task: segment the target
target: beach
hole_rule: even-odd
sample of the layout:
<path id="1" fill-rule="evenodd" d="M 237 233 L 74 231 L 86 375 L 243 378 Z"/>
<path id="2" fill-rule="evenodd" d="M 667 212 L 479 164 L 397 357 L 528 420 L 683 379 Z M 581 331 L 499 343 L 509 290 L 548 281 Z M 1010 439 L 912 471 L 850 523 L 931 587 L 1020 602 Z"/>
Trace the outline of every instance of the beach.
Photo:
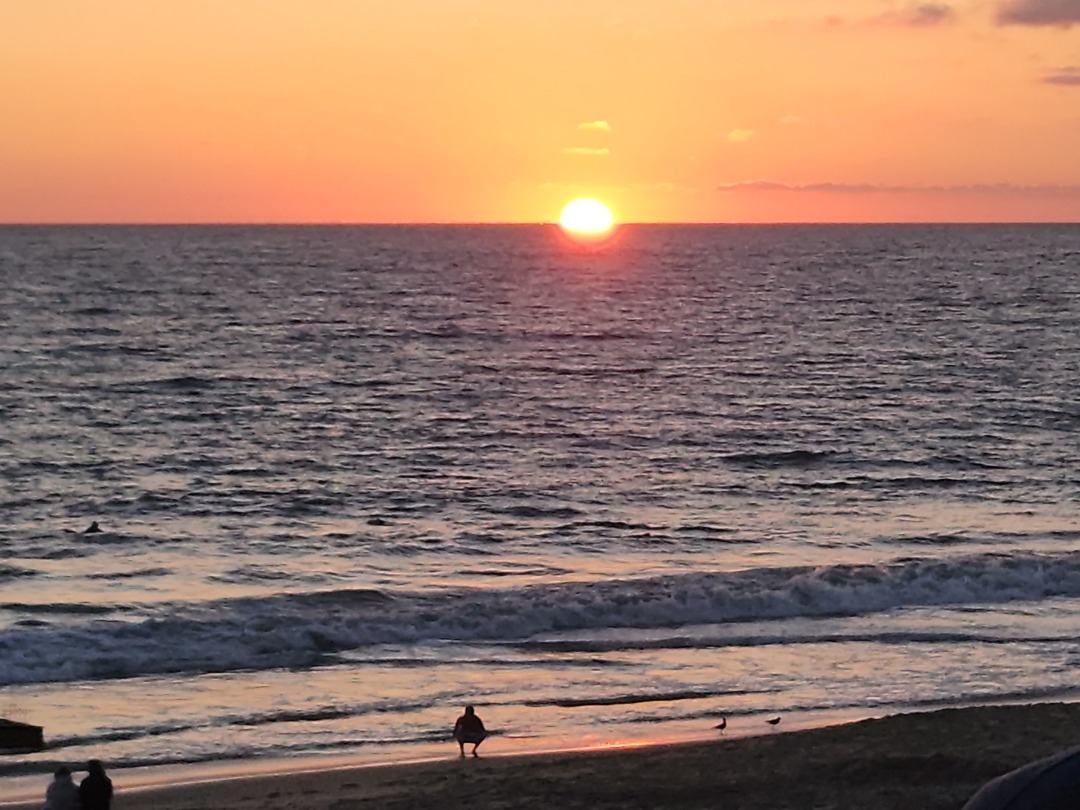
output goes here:
<path id="1" fill-rule="evenodd" d="M 523 756 L 500 756 L 498 738 L 492 739 L 480 758 L 309 772 L 162 787 L 149 791 L 125 791 L 122 773 L 112 773 L 116 788 L 115 810 L 152 807 L 158 810 L 350 810 L 354 808 L 469 808 L 476 810 L 547 808 L 724 808 L 728 810 L 825 810 L 845 808 L 956 810 L 987 780 L 1027 763 L 1076 745 L 1080 739 L 1080 703 L 1046 703 L 1033 705 L 983 706 L 899 715 L 823 728 L 790 732 L 771 731 L 755 736 L 706 742 Z M 10 810 L 30 810 L 34 804 L 10 806 Z"/>

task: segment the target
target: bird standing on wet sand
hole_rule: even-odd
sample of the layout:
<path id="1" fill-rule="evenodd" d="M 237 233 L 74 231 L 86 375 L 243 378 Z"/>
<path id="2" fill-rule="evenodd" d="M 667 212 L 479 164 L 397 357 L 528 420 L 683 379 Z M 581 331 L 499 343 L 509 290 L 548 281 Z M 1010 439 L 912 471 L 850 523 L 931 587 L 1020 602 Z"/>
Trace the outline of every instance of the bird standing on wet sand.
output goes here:
<path id="1" fill-rule="evenodd" d="M 715 729 L 722 731 L 727 728 L 727 721 L 725 716 L 721 716 L 720 723 L 715 726 Z"/>
<path id="2" fill-rule="evenodd" d="M 781 719 L 779 716 L 766 720 L 767 723 L 775 727 L 780 723 Z"/>

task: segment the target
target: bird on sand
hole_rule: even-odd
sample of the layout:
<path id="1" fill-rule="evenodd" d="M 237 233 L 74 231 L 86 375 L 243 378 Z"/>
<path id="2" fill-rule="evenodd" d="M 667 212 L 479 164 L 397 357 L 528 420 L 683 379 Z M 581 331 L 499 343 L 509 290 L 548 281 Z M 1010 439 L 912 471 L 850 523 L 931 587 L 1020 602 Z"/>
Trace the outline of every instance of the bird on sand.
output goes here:
<path id="1" fill-rule="evenodd" d="M 721 716 L 720 723 L 715 726 L 715 729 L 722 731 L 727 728 L 727 721 L 725 716 Z"/>
<path id="2" fill-rule="evenodd" d="M 765 721 L 770 725 L 775 726 L 779 724 L 781 719 L 778 715 L 777 717 L 771 718 Z"/>
<path id="3" fill-rule="evenodd" d="M 97 521 L 93 521 L 84 531 L 84 534 L 101 533 L 102 531 Z"/>

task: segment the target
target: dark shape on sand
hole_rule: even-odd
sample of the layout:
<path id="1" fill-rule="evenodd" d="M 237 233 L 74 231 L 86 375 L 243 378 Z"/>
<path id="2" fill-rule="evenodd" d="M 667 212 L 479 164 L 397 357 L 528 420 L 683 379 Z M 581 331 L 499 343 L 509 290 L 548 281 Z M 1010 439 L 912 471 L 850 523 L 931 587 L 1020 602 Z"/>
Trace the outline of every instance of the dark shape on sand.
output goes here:
<path id="1" fill-rule="evenodd" d="M 1030 763 L 989 781 L 963 806 L 963 810 L 1075 810 L 1080 804 L 1080 747 L 1075 747 L 1048 758 Z"/>
<path id="2" fill-rule="evenodd" d="M 84 529 L 84 534 L 102 533 L 102 530 L 97 521 L 93 521 L 88 528 Z"/>
<path id="3" fill-rule="evenodd" d="M 39 726 L 0 718 L 0 752 L 31 751 L 38 751 L 44 749 L 43 728 Z"/>
<path id="4" fill-rule="evenodd" d="M 464 714 L 457 719 L 453 733 L 454 739 L 458 742 L 462 757 L 465 757 L 464 745 L 467 743 L 472 744 L 472 756 L 477 757 L 477 749 L 480 743 L 486 738 L 487 734 L 485 727 L 479 716 L 475 714 L 474 707 L 470 705 L 465 707 Z"/>
<path id="5" fill-rule="evenodd" d="M 765 721 L 770 725 L 775 726 L 779 724 L 782 718 L 779 717 L 774 717 Z"/>
<path id="6" fill-rule="evenodd" d="M 98 759 L 88 761 L 88 776 L 81 781 L 79 788 L 80 810 L 110 810 L 113 796 L 113 786 L 102 764 Z"/>
<path id="7" fill-rule="evenodd" d="M 722 716 L 719 724 L 715 725 L 715 729 L 722 731 L 727 728 L 727 722 L 726 717 Z"/>

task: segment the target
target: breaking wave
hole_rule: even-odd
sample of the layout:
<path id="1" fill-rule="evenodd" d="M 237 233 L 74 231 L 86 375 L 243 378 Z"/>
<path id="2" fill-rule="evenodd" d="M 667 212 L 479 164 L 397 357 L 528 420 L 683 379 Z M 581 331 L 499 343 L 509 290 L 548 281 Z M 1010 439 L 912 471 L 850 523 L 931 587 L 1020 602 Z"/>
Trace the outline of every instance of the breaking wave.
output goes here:
<path id="1" fill-rule="evenodd" d="M 347 589 L 158 606 L 142 620 L 115 622 L 88 616 L 81 625 L 16 627 L 0 632 L 0 684 L 102 679 L 180 672 L 215 672 L 286 667 L 308 667 L 333 661 L 341 653 L 374 645 L 455 642 L 517 645 L 549 633 L 664 628 L 701 624 L 718 625 L 784 618 L 859 615 L 912 606 L 982 604 L 1080 595 L 1080 553 L 1048 554 L 972 554 L 946 559 L 900 559 L 881 565 L 763 568 L 586 583 L 558 583 L 503 589 L 451 589 L 433 594 Z"/>

